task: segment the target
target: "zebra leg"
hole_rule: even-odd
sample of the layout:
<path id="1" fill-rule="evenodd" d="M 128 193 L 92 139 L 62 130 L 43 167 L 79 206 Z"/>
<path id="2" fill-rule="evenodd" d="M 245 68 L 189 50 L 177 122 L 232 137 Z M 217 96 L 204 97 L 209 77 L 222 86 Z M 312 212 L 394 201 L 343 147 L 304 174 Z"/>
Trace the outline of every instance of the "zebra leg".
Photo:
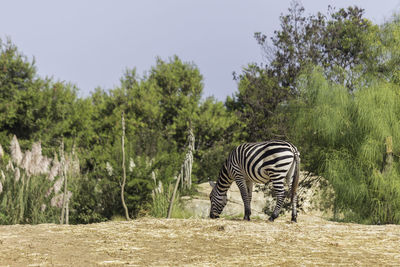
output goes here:
<path id="1" fill-rule="evenodd" d="M 281 209 L 283 202 L 285 194 L 285 192 L 282 188 L 282 190 L 276 190 L 275 188 L 275 192 L 277 201 L 276 206 L 272 214 L 269 219 L 271 222 L 275 220 L 279 215 L 279 213 Z"/>
<path id="2" fill-rule="evenodd" d="M 297 191 L 300 175 L 300 159 L 298 153 L 296 149 L 295 157 L 296 165 L 295 172 L 293 178 L 293 182 L 292 186 L 293 186 L 291 193 L 292 192 L 291 200 L 292 204 L 292 217 L 291 221 L 293 222 L 297 222 Z"/>
<path id="3" fill-rule="evenodd" d="M 246 182 L 243 176 L 238 177 L 240 178 L 236 178 L 236 183 L 240 191 L 244 205 L 244 211 L 245 215 L 244 216 L 244 220 L 248 220 L 249 222 L 251 213 L 249 197 Z"/>
<path id="4" fill-rule="evenodd" d="M 249 180 L 246 180 L 247 193 L 248 197 L 249 207 L 248 211 L 250 212 L 247 214 L 246 213 L 245 211 L 245 217 L 244 219 L 250 220 L 251 210 L 252 190 L 253 192 L 253 182 Z M 246 216 L 247 215 L 248 215 L 247 219 Z"/>
<path id="5" fill-rule="evenodd" d="M 290 198 L 291 200 L 292 216 L 291 221 L 293 222 L 297 222 L 297 192 L 293 193 L 292 190 L 292 180 L 291 179 L 290 182 L 287 194 Z"/>
<path id="6" fill-rule="evenodd" d="M 297 193 L 293 193 L 295 194 L 292 197 L 292 216 L 291 221 L 293 222 L 297 222 Z"/>

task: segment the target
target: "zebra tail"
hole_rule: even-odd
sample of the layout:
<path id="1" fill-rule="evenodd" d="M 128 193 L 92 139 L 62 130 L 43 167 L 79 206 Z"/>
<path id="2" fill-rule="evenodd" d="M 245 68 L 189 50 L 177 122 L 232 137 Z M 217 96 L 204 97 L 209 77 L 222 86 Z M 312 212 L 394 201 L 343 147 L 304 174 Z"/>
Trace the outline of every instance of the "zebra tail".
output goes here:
<path id="1" fill-rule="evenodd" d="M 296 150 L 294 157 L 295 155 L 295 160 L 296 164 L 295 169 L 295 174 L 292 183 L 291 198 L 292 203 L 294 198 L 294 197 L 297 191 L 299 181 L 300 171 L 300 158 L 297 151 Z"/>

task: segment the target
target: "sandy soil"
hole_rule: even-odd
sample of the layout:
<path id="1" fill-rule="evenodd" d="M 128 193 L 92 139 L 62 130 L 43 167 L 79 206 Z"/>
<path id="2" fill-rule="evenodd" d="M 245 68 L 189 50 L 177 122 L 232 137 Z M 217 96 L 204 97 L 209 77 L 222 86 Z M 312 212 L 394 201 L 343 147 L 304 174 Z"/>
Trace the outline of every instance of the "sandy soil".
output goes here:
<path id="1" fill-rule="evenodd" d="M 63 226 L 50 224 L 32 226 L 28 225 L 0 226 L 0 266 L 270 266 L 274 265 L 287 266 L 311 266 L 315 265 L 348 266 L 400 266 L 400 225 L 371 226 L 330 222 L 314 216 L 300 215 L 298 224 L 289 223 L 289 217 L 279 218 L 273 224 L 262 220 L 245 221 L 221 219 L 217 220 L 203 219 L 168 220 L 164 219 L 145 218 L 128 222 L 111 222 L 88 225 Z"/>

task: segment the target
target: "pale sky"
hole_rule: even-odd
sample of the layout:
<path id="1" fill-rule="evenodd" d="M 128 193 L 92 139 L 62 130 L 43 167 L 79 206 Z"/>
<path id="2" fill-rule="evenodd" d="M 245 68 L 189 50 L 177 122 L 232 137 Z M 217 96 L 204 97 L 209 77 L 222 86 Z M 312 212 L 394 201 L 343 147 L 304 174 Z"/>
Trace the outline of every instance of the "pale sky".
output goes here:
<path id="1" fill-rule="evenodd" d="M 230 0 L 160 0 L 132 1 L 124 0 L 71 0 L 67 1 L 51 0 L 0 0 L 0 38 L 4 40 L 8 37 L 17 45 L 20 51 L 31 59 L 35 57 L 39 75 L 52 77 L 56 80 L 72 82 L 80 89 L 79 96 L 87 96 L 98 86 L 108 90 L 119 85 L 119 80 L 126 68 L 136 67 L 140 76 L 154 66 L 157 55 L 165 60 L 176 54 L 184 61 L 196 63 L 204 78 L 204 85 L 203 97 L 214 95 L 218 100 L 223 100 L 238 89 L 232 78 L 232 71 L 240 72 L 243 67 L 252 62 L 262 63 L 261 51 L 254 38 L 254 32 L 261 32 L 270 36 L 280 27 L 279 17 L 281 13 L 287 13 L 291 0 L 248 0 L 244 1 Z M 400 0 L 302 0 L 306 15 L 320 11 L 326 13 L 328 4 L 338 8 L 356 5 L 365 9 L 365 16 L 376 24 L 380 24 L 391 17 L 394 12 L 399 12 Z"/>

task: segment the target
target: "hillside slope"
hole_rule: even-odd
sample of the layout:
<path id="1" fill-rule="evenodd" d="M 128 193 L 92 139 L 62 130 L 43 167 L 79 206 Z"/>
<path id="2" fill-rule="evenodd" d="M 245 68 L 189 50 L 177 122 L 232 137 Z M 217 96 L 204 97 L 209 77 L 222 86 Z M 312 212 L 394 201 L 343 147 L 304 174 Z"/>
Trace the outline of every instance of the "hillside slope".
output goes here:
<path id="1" fill-rule="evenodd" d="M 163 219 L 145 218 L 128 222 L 111 222 L 87 225 L 64 226 L 47 224 L 33 226 L 27 225 L 0 226 L 0 266 L 266 266 L 270 265 L 291 266 L 326 265 L 387 266 L 398 266 L 400 262 L 399 242 L 400 238 L 400 225 L 374 226 L 338 223 L 324 220 L 319 217 L 300 215 L 298 224 L 289 223 L 289 217 L 279 217 L 273 224 L 262 220 L 245 221 L 221 219 L 217 220 L 203 219 Z"/>

